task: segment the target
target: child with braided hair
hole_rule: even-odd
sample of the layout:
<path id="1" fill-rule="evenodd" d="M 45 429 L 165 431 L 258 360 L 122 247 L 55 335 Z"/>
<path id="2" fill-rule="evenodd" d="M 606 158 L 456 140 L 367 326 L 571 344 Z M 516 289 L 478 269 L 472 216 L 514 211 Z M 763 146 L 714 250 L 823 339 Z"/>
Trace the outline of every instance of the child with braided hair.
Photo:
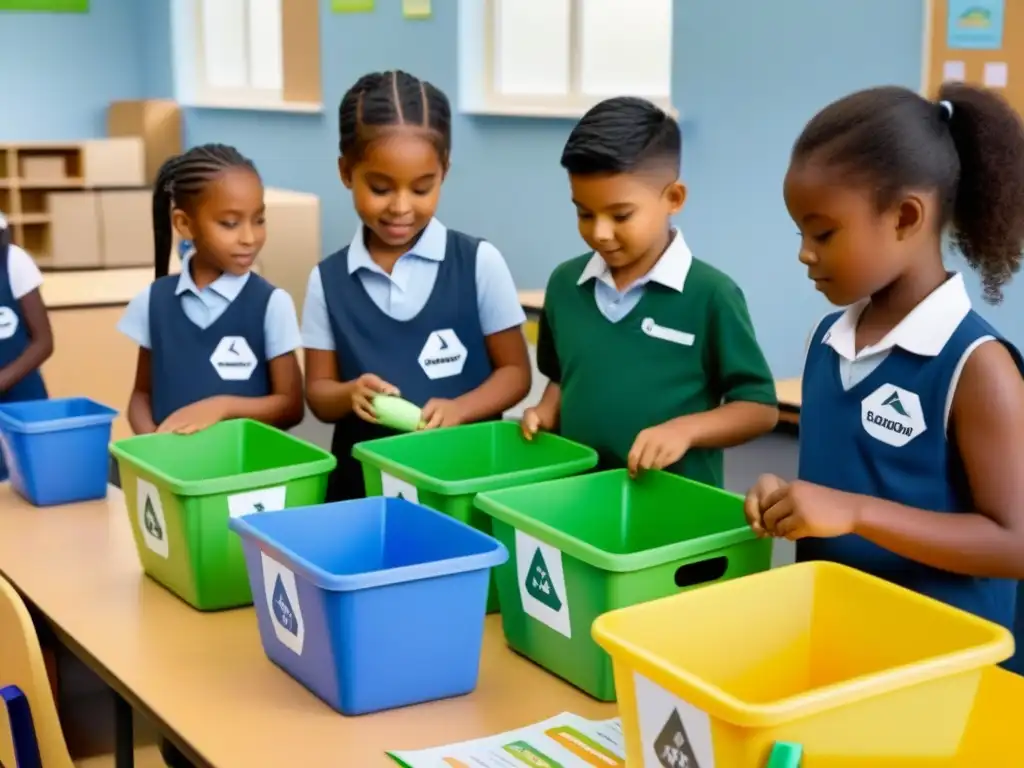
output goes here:
<path id="1" fill-rule="evenodd" d="M 340 105 L 340 177 L 352 194 L 360 225 L 349 245 L 321 262 L 310 276 L 303 316 L 303 341 L 306 352 L 307 400 L 317 418 L 336 425 L 331 449 L 339 462 L 328 486 L 328 501 L 358 498 L 365 494 L 361 469 L 351 454 L 353 444 L 389 433 L 376 419 L 372 402 L 377 393 L 398 394 L 420 406 L 425 429 L 499 418 L 529 392 L 531 370 L 522 325 L 525 319 L 510 272 L 497 248 L 484 240 L 446 228 L 434 215 L 449 164 L 451 142 L 450 109 L 447 97 L 434 86 L 400 70 L 365 75 L 345 94 Z"/>
<path id="2" fill-rule="evenodd" d="M 118 328 L 139 345 L 136 378 L 127 413 L 134 433 L 168 432 L 191 433 L 230 418 L 251 418 L 288 430 L 303 418 L 301 374 L 295 352 L 301 343 L 296 313 L 290 295 L 249 271 L 266 239 L 263 185 L 253 163 L 232 147 L 215 143 L 196 147 L 165 162 L 158 175 L 153 198 L 156 281 L 131 300 Z M 181 275 L 168 275 L 173 230 L 193 244 L 193 251 L 183 258 Z"/>

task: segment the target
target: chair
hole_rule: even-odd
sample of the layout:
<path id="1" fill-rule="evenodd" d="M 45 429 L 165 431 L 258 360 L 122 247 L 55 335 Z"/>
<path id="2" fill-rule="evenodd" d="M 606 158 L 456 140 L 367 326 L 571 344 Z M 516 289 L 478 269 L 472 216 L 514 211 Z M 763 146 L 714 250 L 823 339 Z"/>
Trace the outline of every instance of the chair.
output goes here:
<path id="1" fill-rule="evenodd" d="M 0 697 L 6 710 L 0 713 L 0 765 L 9 768 L 74 768 L 64 737 L 50 685 L 39 640 L 26 605 L 10 583 L 0 575 Z M 34 731 L 37 747 L 33 751 L 29 735 Z M 15 756 L 20 753 L 31 757 L 19 763 Z M 32 727 L 26 731 L 25 724 L 30 718 Z"/>

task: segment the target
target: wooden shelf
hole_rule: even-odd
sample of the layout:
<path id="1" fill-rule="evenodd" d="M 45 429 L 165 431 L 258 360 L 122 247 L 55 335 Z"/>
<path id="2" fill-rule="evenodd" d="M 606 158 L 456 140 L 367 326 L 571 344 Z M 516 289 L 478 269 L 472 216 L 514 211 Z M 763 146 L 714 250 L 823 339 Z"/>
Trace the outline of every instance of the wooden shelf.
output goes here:
<path id="1" fill-rule="evenodd" d="M 99 240 L 100 195 L 106 190 L 135 190 L 135 194 L 146 195 L 143 141 L 136 136 L 69 142 L 0 142 L 0 207 L 11 227 L 12 241 L 26 250 L 42 265 L 54 268 L 100 267 L 103 261 L 103 245 Z M 141 262 L 151 261 L 151 255 L 140 250 Z"/>

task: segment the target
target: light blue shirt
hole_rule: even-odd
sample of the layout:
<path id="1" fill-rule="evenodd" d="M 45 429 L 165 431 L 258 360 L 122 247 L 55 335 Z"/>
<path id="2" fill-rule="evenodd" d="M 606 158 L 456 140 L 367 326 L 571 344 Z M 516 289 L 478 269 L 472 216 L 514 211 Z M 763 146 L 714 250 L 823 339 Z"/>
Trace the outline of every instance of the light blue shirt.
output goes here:
<path id="1" fill-rule="evenodd" d="M 620 291 L 617 287 L 608 265 L 598 253 L 594 254 L 585 267 L 577 284 L 582 285 L 591 280 L 595 280 L 595 301 L 599 310 L 606 319 L 613 323 L 619 322 L 634 309 L 642 297 L 648 283 L 656 282 L 678 292 L 682 292 L 693 258 L 681 232 L 674 230 L 672 241 L 661 257 L 647 273 Z"/>
<path id="2" fill-rule="evenodd" d="M 213 324 L 238 296 L 249 278 L 249 273 L 239 276 L 224 273 L 201 291 L 190 276 L 189 258 L 185 257 L 175 292 L 180 298 L 183 311 L 188 319 L 203 330 Z M 301 346 L 301 336 L 294 304 L 289 294 L 280 288 L 274 290 L 268 303 L 264 323 L 266 360 L 270 360 L 293 351 Z M 143 348 L 151 348 L 149 321 L 150 286 L 148 286 L 130 301 L 118 325 L 117 329 Z"/>
<path id="3" fill-rule="evenodd" d="M 397 320 L 404 321 L 413 317 L 423 309 L 431 295 L 441 262 L 445 259 L 448 229 L 436 219 L 432 219 L 413 248 L 398 259 L 390 275 L 374 262 L 364 243 L 362 226 L 358 229 L 349 246 L 348 257 L 348 273 L 359 273 L 360 281 L 369 296 L 384 313 Z M 524 324 L 526 318 L 511 274 L 500 252 L 488 242 L 481 242 L 477 251 L 476 285 L 479 316 L 483 334 L 487 336 Z M 316 267 L 309 277 L 302 321 L 302 340 L 305 348 L 332 351 L 336 348 L 327 310 L 320 270 Z"/>

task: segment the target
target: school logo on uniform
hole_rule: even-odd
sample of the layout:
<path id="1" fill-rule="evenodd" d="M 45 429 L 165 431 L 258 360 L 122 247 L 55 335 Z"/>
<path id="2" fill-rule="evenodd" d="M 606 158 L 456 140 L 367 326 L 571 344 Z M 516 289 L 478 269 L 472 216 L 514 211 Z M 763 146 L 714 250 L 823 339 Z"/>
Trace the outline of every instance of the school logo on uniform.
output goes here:
<path id="1" fill-rule="evenodd" d="M 211 356 L 210 361 L 220 378 L 227 381 L 245 381 L 251 378 L 257 364 L 257 358 L 243 336 L 227 336 L 222 338 Z"/>
<path id="2" fill-rule="evenodd" d="M 425 373 L 431 380 L 446 378 L 460 375 L 463 371 L 467 355 L 467 351 L 453 329 L 445 329 L 431 332 L 418 358 L 418 362 Z"/>
<path id="3" fill-rule="evenodd" d="M 5 340 L 11 338 L 17 330 L 19 325 L 19 319 L 17 314 L 11 307 L 5 306 L 0 306 L 0 340 Z"/>
<path id="4" fill-rule="evenodd" d="M 861 405 L 863 427 L 867 433 L 876 439 L 888 445 L 899 447 L 906 445 L 927 430 L 919 395 L 891 384 L 885 384 L 863 399 Z"/>

